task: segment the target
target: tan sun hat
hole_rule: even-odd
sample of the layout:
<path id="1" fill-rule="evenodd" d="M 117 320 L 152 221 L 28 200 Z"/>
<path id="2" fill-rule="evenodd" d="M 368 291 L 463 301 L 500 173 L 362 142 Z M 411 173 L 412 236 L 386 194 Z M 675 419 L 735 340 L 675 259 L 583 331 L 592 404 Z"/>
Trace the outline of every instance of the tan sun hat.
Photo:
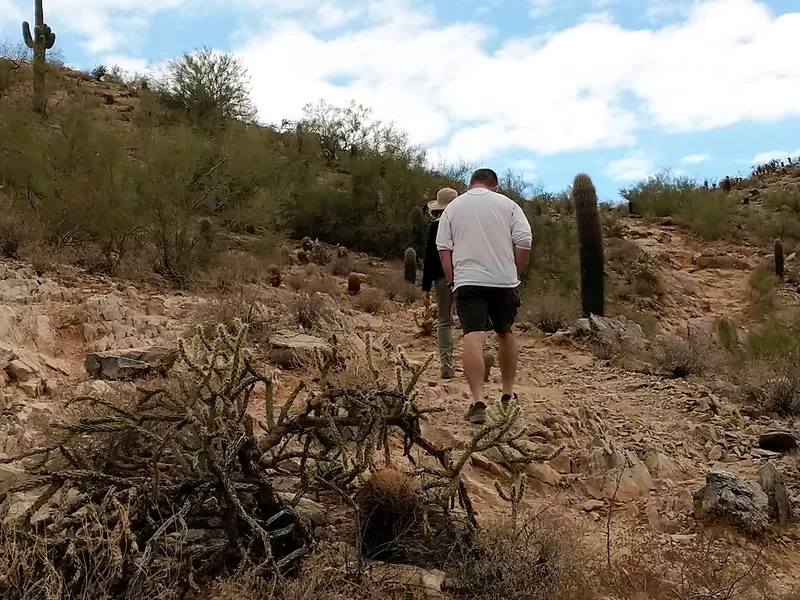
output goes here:
<path id="1" fill-rule="evenodd" d="M 435 211 L 443 211 L 449 203 L 453 201 L 458 196 L 458 192 L 454 189 L 449 187 L 445 187 L 438 191 L 436 200 L 428 203 L 428 210 L 432 212 Z"/>

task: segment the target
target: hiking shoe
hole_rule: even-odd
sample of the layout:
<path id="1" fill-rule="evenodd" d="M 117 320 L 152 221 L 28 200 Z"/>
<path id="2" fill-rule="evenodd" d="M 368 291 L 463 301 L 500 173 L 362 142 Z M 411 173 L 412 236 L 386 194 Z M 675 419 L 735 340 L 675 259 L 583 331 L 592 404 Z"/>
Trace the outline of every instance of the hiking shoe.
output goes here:
<path id="1" fill-rule="evenodd" d="M 484 424 L 486 421 L 486 404 L 483 402 L 478 402 L 471 405 L 467 416 L 468 420 L 473 424 Z"/>
<path id="2" fill-rule="evenodd" d="M 504 409 L 507 406 L 511 399 L 518 400 L 518 396 L 515 392 L 513 395 L 505 394 L 502 395 L 501 399 L 501 403 Z"/>
<path id="3" fill-rule="evenodd" d="M 445 366 L 441 368 L 441 378 L 444 379 L 448 380 L 453 378 L 454 376 L 454 371 L 452 367 L 447 367 Z"/>

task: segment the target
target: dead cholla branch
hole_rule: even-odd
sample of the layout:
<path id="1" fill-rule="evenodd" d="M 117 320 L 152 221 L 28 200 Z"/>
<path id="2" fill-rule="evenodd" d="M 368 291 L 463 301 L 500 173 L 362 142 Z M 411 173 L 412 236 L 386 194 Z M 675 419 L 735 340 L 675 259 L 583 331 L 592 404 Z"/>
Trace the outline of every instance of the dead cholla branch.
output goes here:
<path id="1" fill-rule="evenodd" d="M 311 543 L 311 533 L 271 487 L 271 476 L 298 478 L 296 501 L 304 491 L 337 490 L 348 497 L 356 491 L 359 478 L 391 458 L 392 445 L 399 445 L 419 477 L 425 515 L 428 556 L 444 554 L 456 530 L 475 528 L 475 514 L 460 473 L 472 453 L 498 447 L 515 460 L 525 460 L 522 451 L 517 450 L 519 406 L 514 403 L 490 411 L 489 420 L 459 457 L 423 438 L 420 422 L 429 411 L 416 407 L 414 390 L 431 359 L 416 365 L 399 353 L 394 377 L 385 380 L 373 363 L 372 340 L 367 336 L 364 360 L 369 379 L 335 371 L 335 357 L 317 356 L 322 389 L 314 392 L 302 384 L 280 405 L 275 399 L 273 379 L 254 367 L 245 344 L 246 325 L 239 323 L 232 329 L 220 325 L 211 337 L 202 330 L 180 344 L 180 380 L 164 388 L 140 390 L 134 399 L 115 401 L 97 398 L 77 398 L 70 406 L 76 414 L 57 428 L 58 435 L 47 447 L 2 462 L 27 464 L 23 479 L 2 494 L 5 539 L 19 558 L 0 575 L 0 591 L 5 600 L 29 598 L 30 573 L 47 574 L 44 583 L 61 592 L 60 598 L 116 598 L 173 600 L 238 568 L 268 581 L 295 573 Z M 264 421 L 257 423 L 250 415 L 256 387 L 262 389 Z M 8 509 L 27 491 L 28 507 L 12 515 Z M 421 449 L 421 460 L 411 457 L 414 447 Z"/>
<path id="2" fill-rule="evenodd" d="M 5 493 L 32 491 L 37 498 L 12 524 L 18 545 L 36 561 L 29 566 L 33 572 L 46 573 L 62 591 L 62 598 L 109 597 L 142 598 L 180 598 L 194 586 L 207 583 L 230 568 L 243 564 L 266 577 L 278 577 L 293 572 L 311 540 L 303 525 L 280 501 L 258 466 L 258 453 L 252 425 L 247 415 L 253 389 L 259 385 L 271 391 L 272 381 L 253 367 L 244 348 L 246 327 L 240 326 L 232 332 L 220 326 L 212 339 L 201 333 L 180 344 L 182 363 L 187 372 L 176 389 L 142 390 L 135 402 L 116 403 L 96 398 L 79 398 L 74 403 L 83 413 L 58 428 L 61 434 L 50 446 L 29 454 L 29 479 Z M 2 597 L 11 600 L 27 598 L 24 579 L 5 577 Z M 31 518 L 51 500 L 61 496 L 67 499 L 35 520 Z"/>

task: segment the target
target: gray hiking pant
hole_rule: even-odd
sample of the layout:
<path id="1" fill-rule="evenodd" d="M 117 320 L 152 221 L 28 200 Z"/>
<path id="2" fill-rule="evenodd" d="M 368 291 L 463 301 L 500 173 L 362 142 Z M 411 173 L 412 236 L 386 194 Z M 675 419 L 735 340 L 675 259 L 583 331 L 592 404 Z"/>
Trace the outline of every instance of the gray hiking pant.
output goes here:
<path id="1" fill-rule="evenodd" d="M 442 368 L 453 369 L 453 317 L 452 313 L 453 305 L 453 294 L 446 284 L 446 280 L 442 277 L 434 281 L 434 289 L 436 298 L 438 318 L 437 323 L 437 339 L 440 359 Z"/>

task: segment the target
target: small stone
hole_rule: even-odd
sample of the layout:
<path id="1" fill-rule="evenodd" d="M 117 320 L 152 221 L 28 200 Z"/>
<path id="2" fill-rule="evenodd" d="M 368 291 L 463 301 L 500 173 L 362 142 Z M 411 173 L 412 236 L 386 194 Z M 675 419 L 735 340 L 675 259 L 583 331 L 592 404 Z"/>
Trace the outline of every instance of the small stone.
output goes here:
<path id="1" fill-rule="evenodd" d="M 527 474 L 531 477 L 551 486 L 557 486 L 561 481 L 562 476 L 550 466 L 546 464 L 534 463 L 529 463 L 525 468 Z"/>
<path id="2" fill-rule="evenodd" d="M 586 512 L 589 512 L 603 508 L 605 505 L 604 501 L 593 499 L 589 499 L 579 505 L 580 509 Z"/>
<path id="3" fill-rule="evenodd" d="M 564 474 L 568 474 L 572 472 L 571 465 L 571 459 L 567 454 L 563 452 L 548 461 L 548 465 L 552 468 L 559 473 Z"/>
<path id="4" fill-rule="evenodd" d="M 85 370 L 92 378 L 107 380 L 130 380 L 144 377 L 156 373 L 163 375 L 169 370 L 177 359 L 177 355 L 174 351 L 160 347 L 146 348 L 100 352 L 89 354 L 85 361 Z"/>
<path id="5" fill-rule="evenodd" d="M 709 454 L 709 460 L 714 461 L 719 461 L 724 457 L 726 453 L 724 448 L 719 445 L 715 445 L 711 450 Z"/>

